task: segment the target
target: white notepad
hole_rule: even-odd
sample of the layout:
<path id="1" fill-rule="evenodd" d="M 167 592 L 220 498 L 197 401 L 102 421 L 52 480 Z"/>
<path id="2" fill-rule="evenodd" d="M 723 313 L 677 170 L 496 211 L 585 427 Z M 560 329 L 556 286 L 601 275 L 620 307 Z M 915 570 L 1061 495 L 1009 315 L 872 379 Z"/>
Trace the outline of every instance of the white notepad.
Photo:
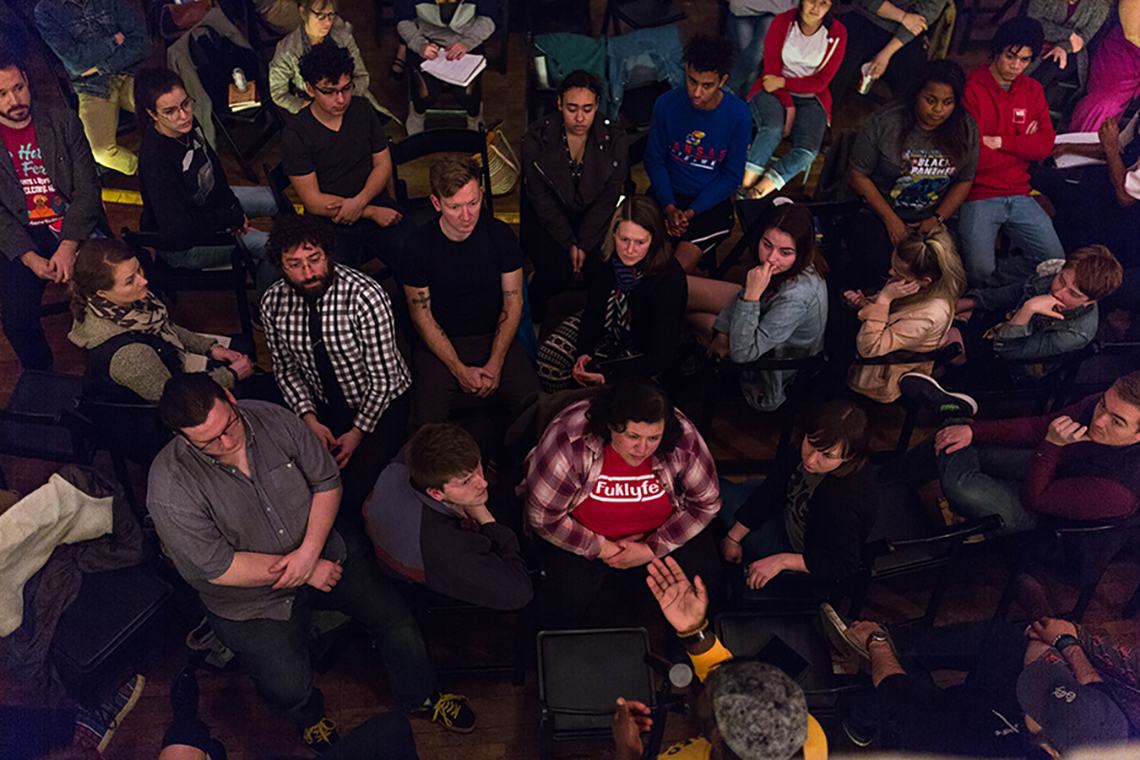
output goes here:
<path id="1" fill-rule="evenodd" d="M 459 86 L 466 87 L 486 66 L 486 58 L 481 55 L 468 53 L 456 60 L 447 60 L 445 52 L 441 49 L 435 59 L 423 61 L 421 68 L 423 72 L 429 74 L 442 81 Z"/>

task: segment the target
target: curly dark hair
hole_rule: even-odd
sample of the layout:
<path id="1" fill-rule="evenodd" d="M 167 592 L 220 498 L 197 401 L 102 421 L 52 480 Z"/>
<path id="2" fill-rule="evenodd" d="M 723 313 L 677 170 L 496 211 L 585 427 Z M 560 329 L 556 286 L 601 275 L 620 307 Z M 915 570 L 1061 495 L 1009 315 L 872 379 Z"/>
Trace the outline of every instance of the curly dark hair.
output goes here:
<path id="1" fill-rule="evenodd" d="M 305 243 L 322 249 L 330 261 L 334 259 L 335 247 L 335 233 L 330 224 L 311 215 L 283 215 L 276 220 L 273 229 L 269 234 L 266 249 L 266 256 L 273 265 L 280 268 L 283 256 L 290 251 Z"/>
<path id="2" fill-rule="evenodd" d="M 340 82 L 341 77 L 346 75 L 351 78 L 354 72 L 354 63 L 348 50 L 339 46 L 331 40 L 327 39 L 325 41 L 313 46 L 311 50 L 300 58 L 299 67 L 302 78 L 306 83 L 314 87 L 322 81 L 326 81 L 334 85 Z"/>
<path id="3" fill-rule="evenodd" d="M 683 53 L 683 62 L 699 73 L 715 72 L 722 77 L 726 76 L 731 72 L 735 58 L 735 52 L 733 46 L 725 43 L 723 39 L 708 35 L 695 35 L 686 43 Z"/>
<path id="4" fill-rule="evenodd" d="M 652 380 L 636 377 L 631 377 L 612 385 L 603 385 L 594 394 L 586 414 L 587 421 L 586 432 L 603 440 L 606 444 L 610 444 L 612 431 L 623 432 L 628 422 L 655 423 L 664 420 L 665 428 L 656 455 L 666 455 L 672 452 L 684 432 L 675 410 L 662 387 Z"/>
<path id="5" fill-rule="evenodd" d="M 969 149 L 970 137 L 970 123 L 973 118 L 966 110 L 963 102 L 967 79 L 960 65 L 950 60 L 940 59 L 927 62 L 919 79 L 907 96 L 907 108 L 903 109 L 901 128 L 899 132 L 899 152 L 905 155 L 907 139 L 913 130 L 919 128 L 917 111 L 920 97 L 927 86 L 932 83 L 944 84 L 952 89 L 955 102 L 954 110 L 932 134 L 938 148 L 952 160 L 954 164 L 960 166 Z"/>

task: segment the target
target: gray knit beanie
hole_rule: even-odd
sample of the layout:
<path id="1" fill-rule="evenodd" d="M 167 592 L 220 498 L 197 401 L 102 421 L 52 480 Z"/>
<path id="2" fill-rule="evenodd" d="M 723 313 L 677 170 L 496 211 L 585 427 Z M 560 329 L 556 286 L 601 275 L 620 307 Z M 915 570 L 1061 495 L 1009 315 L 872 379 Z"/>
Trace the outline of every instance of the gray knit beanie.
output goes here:
<path id="1" fill-rule="evenodd" d="M 771 665 L 757 662 L 730 662 L 710 672 L 707 683 L 718 728 L 727 746 L 743 760 L 787 760 L 800 750 L 807 738 L 808 714 L 806 699 L 800 686 L 779 669 Z"/>

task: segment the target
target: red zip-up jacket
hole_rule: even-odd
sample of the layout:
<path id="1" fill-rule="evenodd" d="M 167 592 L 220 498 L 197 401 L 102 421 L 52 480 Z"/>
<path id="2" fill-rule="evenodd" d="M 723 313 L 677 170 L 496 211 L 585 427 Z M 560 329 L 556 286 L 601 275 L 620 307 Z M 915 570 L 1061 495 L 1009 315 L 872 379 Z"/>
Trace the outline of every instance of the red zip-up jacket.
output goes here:
<path id="1" fill-rule="evenodd" d="M 814 94 L 826 111 L 829 125 L 831 117 L 832 99 L 829 86 L 844 57 L 846 41 L 846 30 L 843 24 L 835 18 L 828 17 L 817 34 L 827 34 L 827 47 L 822 64 L 815 73 L 807 77 L 787 78 L 784 88 L 773 93 L 785 108 L 791 107 L 793 102 L 789 91 L 802 95 Z M 792 25 L 796 22 L 798 12 L 798 8 L 777 15 L 773 20 L 765 38 L 764 63 L 761 75 L 754 83 L 748 95 L 749 102 L 758 92 L 763 91 L 763 79 L 765 75 L 782 76 L 783 66 L 782 51 Z"/>
<path id="2" fill-rule="evenodd" d="M 974 69 L 969 76 L 964 98 L 965 109 L 975 118 L 981 136 L 1001 136 L 1003 145 L 998 151 L 981 144 L 975 179 L 966 200 L 971 201 L 990 198 L 1031 194 L 1028 169 L 1030 162 L 1045 160 L 1052 151 L 1056 136 L 1050 117 L 1047 103 L 1040 82 L 1021 74 L 1013 81 L 1009 93 L 1002 89 L 987 66 Z M 1038 126 L 1036 133 L 1027 134 L 1028 127 L 1035 120 Z"/>

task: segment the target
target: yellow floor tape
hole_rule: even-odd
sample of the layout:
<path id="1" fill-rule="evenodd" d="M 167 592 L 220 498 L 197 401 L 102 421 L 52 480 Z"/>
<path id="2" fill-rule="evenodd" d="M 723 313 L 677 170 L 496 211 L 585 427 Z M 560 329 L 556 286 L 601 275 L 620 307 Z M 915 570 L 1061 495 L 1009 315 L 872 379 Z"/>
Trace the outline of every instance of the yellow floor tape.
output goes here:
<path id="1" fill-rule="evenodd" d="M 102 193 L 102 198 L 105 203 L 142 206 L 141 195 L 138 191 L 103 188 Z M 496 218 L 508 224 L 519 225 L 519 212 L 501 212 L 494 214 Z M 303 207 L 299 204 L 295 204 L 296 213 L 303 213 Z"/>

